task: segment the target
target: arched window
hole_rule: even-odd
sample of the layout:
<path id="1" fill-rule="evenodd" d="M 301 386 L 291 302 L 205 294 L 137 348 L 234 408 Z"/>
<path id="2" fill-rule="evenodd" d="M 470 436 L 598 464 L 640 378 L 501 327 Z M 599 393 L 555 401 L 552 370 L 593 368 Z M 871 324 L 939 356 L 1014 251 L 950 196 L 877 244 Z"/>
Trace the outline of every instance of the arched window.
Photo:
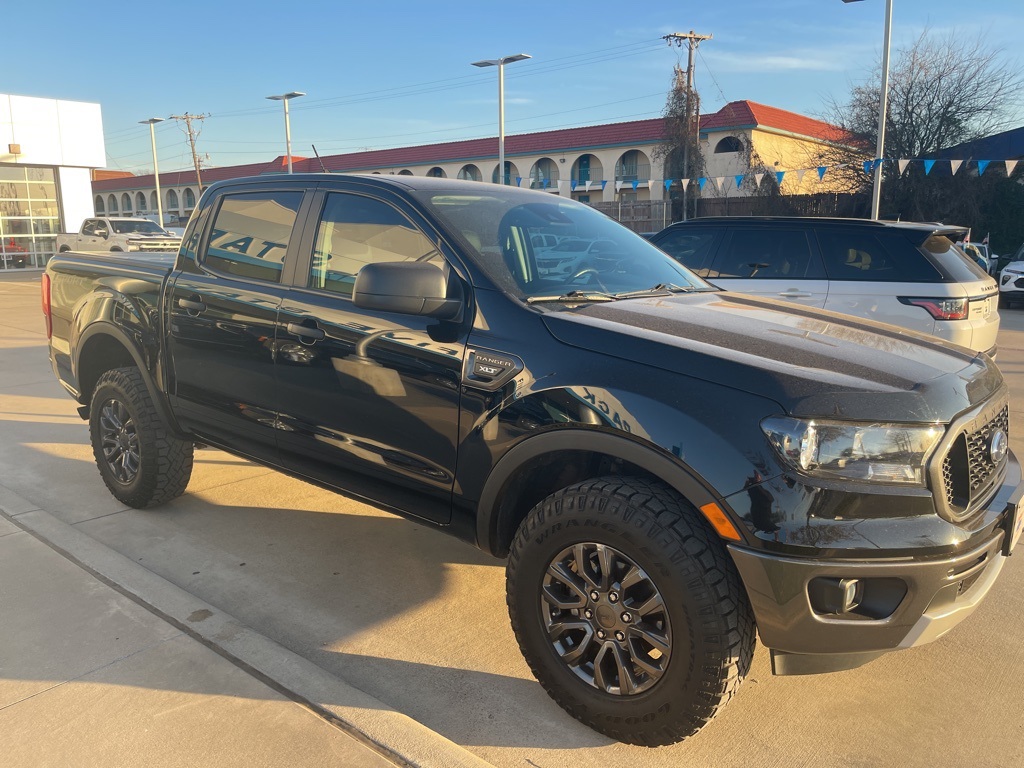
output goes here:
<path id="1" fill-rule="evenodd" d="M 184 191 L 184 205 L 186 209 L 191 209 L 195 207 L 196 202 L 196 198 L 194 193 L 191 188 L 186 188 Z"/>
<path id="2" fill-rule="evenodd" d="M 579 184 L 584 184 L 587 182 L 599 182 L 604 178 L 603 171 L 600 161 L 594 154 L 586 154 L 579 157 L 573 164 L 571 174 L 571 178 Z"/>
<path id="3" fill-rule="evenodd" d="M 478 167 L 472 164 L 469 164 L 462 167 L 458 173 L 458 178 L 463 180 L 480 181 L 482 180 L 482 175 Z"/>
<path id="4" fill-rule="evenodd" d="M 167 204 L 169 209 L 173 211 L 177 211 L 179 204 L 179 200 L 177 192 L 173 189 L 169 189 L 167 193 Z"/>
<path id="5" fill-rule="evenodd" d="M 412 171 L 407 169 L 403 169 L 397 174 L 399 175 L 403 175 L 410 176 L 414 175 Z"/>
<path id="6" fill-rule="evenodd" d="M 108 195 L 107 204 L 108 211 L 111 213 L 117 213 L 118 211 L 117 198 L 112 194 Z"/>
<path id="7" fill-rule="evenodd" d="M 105 211 L 104 201 L 102 195 L 97 195 L 94 202 L 95 212 L 98 215 L 102 215 Z"/>
<path id="8" fill-rule="evenodd" d="M 123 193 L 121 197 L 121 208 L 123 212 L 127 213 L 131 212 L 132 208 L 132 200 L 131 196 L 127 193 Z"/>
<path id="9" fill-rule="evenodd" d="M 150 209 L 156 211 L 158 208 L 158 198 L 155 189 L 150 196 Z"/>
<path id="10" fill-rule="evenodd" d="M 446 175 L 443 169 L 439 167 L 434 167 L 429 170 L 426 175 L 429 177 L 438 178 L 446 178 Z"/>
<path id="11" fill-rule="evenodd" d="M 535 163 L 530 171 L 531 187 L 536 188 L 558 188 L 559 172 L 557 164 L 550 158 L 542 158 Z"/>
<path id="12" fill-rule="evenodd" d="M 515 185 L 515 179 L 520 176 L 520 174 L 515 164 L 507 160 L 505 161 L 504 178 L 504 185 Z M 502 183 L 499 179 L 498 170 L 498 166 L 495 165 L 492 175 L 492 183 Z"/>
<path id="13" fill-rule="evenodd" d="M 715 154 L 722 153 L 741 152 L 743 148 L 742 142 L 737 137 L 729 136 L 720 140 L 716 145 L 714 151 Z"/>
<path id="14" fill-rule="evenodd" d="M 622 155 L 616 165 L 615 181 L 624 181 L 629 182 L 633 181 L 646 182 L 650 177 L 650 164 L 646 155 L 638 150 L 629 150 Z"/>
<path id="15" fill-rule="evenodd" d="M 136 195 L 136 211 L 143 211 L 147 210 L 147 206 L 146 197 L 145 193 L 140 191 Z"/>

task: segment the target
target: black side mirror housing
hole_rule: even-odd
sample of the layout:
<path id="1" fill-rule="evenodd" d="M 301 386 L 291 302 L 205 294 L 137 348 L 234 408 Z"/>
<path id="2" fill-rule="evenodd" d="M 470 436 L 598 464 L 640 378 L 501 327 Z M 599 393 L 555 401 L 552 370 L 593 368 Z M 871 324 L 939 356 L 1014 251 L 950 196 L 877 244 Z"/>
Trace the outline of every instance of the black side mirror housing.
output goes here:
<path id="1" fill-rule="evenodd" d="M 353 304 L 359 308 L 431 317 L 444 320 L 454 320 L 461 311 L 463 303 L 462 295 L 450 298 L 446 274 L 437 265 L 420 262 L 388 262 L 365 264 L 357 273 L 352 295 Z"/>

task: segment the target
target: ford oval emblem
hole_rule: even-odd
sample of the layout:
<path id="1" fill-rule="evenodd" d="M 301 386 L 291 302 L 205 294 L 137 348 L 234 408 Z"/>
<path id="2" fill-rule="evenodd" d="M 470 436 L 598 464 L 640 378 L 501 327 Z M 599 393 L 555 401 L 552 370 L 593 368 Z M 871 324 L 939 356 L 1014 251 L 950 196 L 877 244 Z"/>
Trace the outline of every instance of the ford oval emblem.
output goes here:
<path id="1" fill-rule="evenodd" d="M 993 432 L 989 442 L 989 448 L 990 458 L 993 464 L 999 465 L 1006 456 L 1008 449 L 1008 441 L 1005 433 L 1002 429 L 998 429 Z"/>

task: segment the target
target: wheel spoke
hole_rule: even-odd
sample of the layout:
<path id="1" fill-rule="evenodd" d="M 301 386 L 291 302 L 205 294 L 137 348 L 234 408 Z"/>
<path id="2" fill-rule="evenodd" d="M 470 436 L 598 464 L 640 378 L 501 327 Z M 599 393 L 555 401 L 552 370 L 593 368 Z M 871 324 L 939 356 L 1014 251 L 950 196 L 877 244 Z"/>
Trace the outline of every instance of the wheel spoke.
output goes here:
<path id="1" fill-rule="evenodd" d="M 560 653 L 563 660 L 571 666 L 576 666 L 581 658 L 585 655 L 589 649 L 594 636 L 592 629 L 588 623 L 583 621 L 571 621 L 567 622 L 558 622 L 551 625 L 548 630 L 550 638 L 557 643 L 556 647 L 565 645 L 559 641 L 569 632 L 584 632 L 583 637 L 577 644 Z"/>
<path id="2" fill-rule="evenodd" d="M 598 556 L 600 569 L 600 589 L 606 591 L 611 588 L 612 574 L 613 552 L 611 548 L 598 544 L 596 548 Z"/>
<path id="3" fill-rule="evenodd" d="M 623 695 L 630 695 L 636 692 L 637 686 L 637 682 L 632 669 L 633 661 L 629 651 L 614 643 L 611 647 L 618 674 L 619 686 L 619 692 Z"/>
<path id="4" fill-rule="evenodd" d="M 599 588 L 598 582 L 592 571 L 590 557 L 586 548 L 587 545 L 580 543 L 573 546 L 573 556 L 575 560 L 579 574 L 585 581 L 588 588 Z"/>
<path id="5" fill-rule="evenodd" d="M 631 606 L 635 612 L 641 616 L 645 617 L 651 614 L 664 611 L 664 603 L 659 592 L 655 591 L 648 599 L 638 606 Z"/>
<path id="6" fill-rule="evenodd" d="M 670 641 L 667 635 L 649 627 L 642 625 L 637 625 L 630 628 L 630 634 L 634 636 L 642 639 L 662 654 L 667 657 L 670 651 Z"/>
<path id="7" fill-rule="evenodd" d="M 560 586 L 566 589 L 557 591 L 555 584 L 545 584 L 543 590 L 543 596 L 549 603 L 562 610 L 567 610 L 584 607 L 587 602 L 586 586 L 581 578 L 567 568 L 563 562 L 551 563 L 548 569 L 548 574 Z M 564 595 L 567 590 L 570 595 Z"/>
<path id="8" fill-rule="evenodd" d="M 631 587 L 643 582 L 646 578 L 642 571 L 636 565 L 631 565 L 626 574 L 621 581 L 621 587 L 623 590 L 627 590 Z"/>

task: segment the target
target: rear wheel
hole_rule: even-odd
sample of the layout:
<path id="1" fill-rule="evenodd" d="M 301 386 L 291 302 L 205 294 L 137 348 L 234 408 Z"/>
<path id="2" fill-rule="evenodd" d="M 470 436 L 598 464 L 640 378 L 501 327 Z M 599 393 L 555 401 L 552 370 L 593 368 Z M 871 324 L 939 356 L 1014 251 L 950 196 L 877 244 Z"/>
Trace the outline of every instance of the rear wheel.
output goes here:
<path id="1" fill-rule="evenodd" d="M 710 533 L 692 506 L 665 485 L 641 479 L 612 477 L 588 481 L 557 492 L 538 504 L 522 523 L 512 546 L 507 569 L 507 596 L 512 625 L 523 653 L 542 686 L 567 712 L 594 729 L 620 741 L 649 746 L 672 744 L 700 730 L 732 696 L 749 668 L 755 641 L 754 618 L 735 569 L 722 544 Z"/>
<path id="2" fill-rule="evenodd" d="M 190 478 L 193 462 L 193 444 L 172 436 L 159 417 L 139 370 L 135 368 L 119 368 L 104 373 L 97 382 L 90 404 L 90 433 L 94 456 L 101 475 L 110 492 L 123 503 L 136 508 L 155 506 L 175 498 L 184 492 Z"/>

